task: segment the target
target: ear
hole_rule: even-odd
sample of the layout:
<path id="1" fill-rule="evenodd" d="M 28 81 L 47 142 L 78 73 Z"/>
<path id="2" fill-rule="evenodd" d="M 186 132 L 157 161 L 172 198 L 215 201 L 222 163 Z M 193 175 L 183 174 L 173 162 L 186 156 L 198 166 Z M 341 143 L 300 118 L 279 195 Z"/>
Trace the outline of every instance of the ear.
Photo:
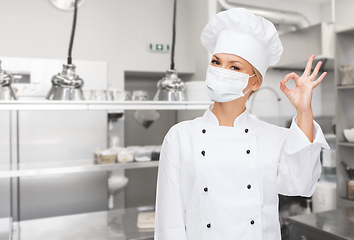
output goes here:
<path id="1" fill-rule="evenodd" d="M 260 83 L 259 85 L 258 77 L 257 80 L 254 82 L 252 87 L 251 88 L 252 91 L 257 91 L 260 87 Z"/>

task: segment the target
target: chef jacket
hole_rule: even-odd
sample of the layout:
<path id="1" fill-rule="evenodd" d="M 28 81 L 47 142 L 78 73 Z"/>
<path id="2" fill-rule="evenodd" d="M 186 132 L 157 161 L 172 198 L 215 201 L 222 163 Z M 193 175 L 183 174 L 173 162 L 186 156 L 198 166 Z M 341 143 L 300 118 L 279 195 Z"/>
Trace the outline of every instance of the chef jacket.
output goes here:
<path id="1" fill-rule="evenodd" d="M 314 139 L 312 144 L 297 124 L 297 115 L 293 119 L 290 129 L 276 126 L 257 119 L 249 115 L 247 109 L 235 119 L 233 127 L 220 126 L 217 117 L 211 112 L 212 104 L 201 117 L 179 123 L 170 128 L 163 141 L 160 157 L 157 186 L 155 220 L 155 240 L 217 240 L 221 239 L 270 240 L 281 240 L 278 212 L 278 193 L 291 196 L 297 195 L 310 197 L 313 193 L 321 172 L 320 155 L 321 147 L 329 148 L 319 125 L 313 120 L 313 133 Z"/>

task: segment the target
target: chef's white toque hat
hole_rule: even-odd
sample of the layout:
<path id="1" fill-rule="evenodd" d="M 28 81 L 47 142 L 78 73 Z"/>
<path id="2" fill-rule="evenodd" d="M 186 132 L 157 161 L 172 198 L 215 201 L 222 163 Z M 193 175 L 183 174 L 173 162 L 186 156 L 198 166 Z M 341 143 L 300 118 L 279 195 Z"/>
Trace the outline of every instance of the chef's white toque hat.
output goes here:
<path id="1" fill-rule="evenodd" d="M 224 53 L 233 54 L 243 58 L 256 68 L 262 75 L 264 77 L 268 67 L 276 64 L 280 59 L 283 49 L 278 33 L 272 22 L 269 21 L 262 17 L 258 16 L 243 8 L 235 8 L 215 14 L 204 28 L 201 34 L 201 41 L 205 48 L 213 54 L 220 53 Z"/>

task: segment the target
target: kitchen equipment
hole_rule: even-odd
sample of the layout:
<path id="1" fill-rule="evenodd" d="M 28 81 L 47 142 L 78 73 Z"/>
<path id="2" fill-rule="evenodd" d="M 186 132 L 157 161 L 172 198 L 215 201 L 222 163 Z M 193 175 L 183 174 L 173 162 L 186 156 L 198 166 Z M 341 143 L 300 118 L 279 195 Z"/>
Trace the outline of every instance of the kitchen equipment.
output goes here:
<path id="1" fill-rule="evenodd" d="M 350 128 L 352 129 L 344 129 L 343 132 L 345 137 L 348 142 L 354 142 L 354 128 Z"/>
<path id="2" fill-rule="evenodd" d="M 138 91 L 133 91 L 132 98 L 133 101 L 144 101 L 149 100 L 149 99 L 147 91 L 137 90 Z"/>
<path id="3" fill-rule="evenodd" d="M 124 100 L 132 100 L 132 96 L 130 91 L 125 90 L 124 93 Z"/>
<path id="4" fill-rule="evenodd" d="M 186 100 L 189 101 L 211 101 L 211 100 L 206 90 L 205 81 L 191 81 L 189 82 L 185 82 L 185 90 Z"/>
<path id="5" fill-rule="evenodd" d="M 71 64 L 67 65 L 68 64 L 63 64 L 63 69 L 61 73 L 59 73 L 52 78 L 52 87 L 46 97 L 49 100 L 85 100 L 84 95 L 82 89 L 84 83 L 82 79 L 77 75 L 76 76 L 75 70 L 76 66 Z"/>
<path id="6" fill-rule="evenodd" d="M 349 179 L 354 179 L 354 169 L 349 167 L 343 160 L 341 163 L 346 171 L 348 175 Z"/>
<path id="7" fill-rule="evenodd" d="M 12 75 L 2 70 L 1 65 L 1 59 L 0 62 L 0 100 L 17 100 L 16 94 L 15 93 L 12 87 L 13 77 Z"/>
<path id="8" fill-rule="evenodd" d="M 336 209 L 337 190 L 336 175 L 336 149 L 322 149 L 321 160 L 322 158 L 322 171 L 320 179 L 317 183 L 315 191 L 312 197 L 312 202 L 313 212 L 318 212 L 327 211 L 331 210 Z"/>
<path id="9" fill-rule="evenodd" d="M 348 198 L 350 199 L 354 199 L 354 180 L 350 180 L 349 182 L 348 180 Z"/>
<path id="10" fill-rule="evenodd" d="M 179 77 L 178 79 L 177 71 L 175 70 L 168 70 L 165 77 L 158 82 L 157 84 L 158 90 L 154 98 L 154 101 L 185 101 L 184 87 L 184 83 Z"/>
<path id="11" fill-rule="evenodd" d="M 137 224 L 137 228 L 140 229 L 154 229 L 155 223 L 155 212 L 140 212 L 138 215 Z"/>
<path id="12" fill-rule="evenodd" d="M 349 167 L 343 160 L 341 163 L 346 171 L 348 175 L 349 179 L 347 183 L 347 197 L 350 199 L 354 199 L 354 169 Z"/>
<path id="13" fill-rule="evenodd" d="M 95 101 L 106 101 L 107 99 L 107 91 L 105 90 L 92 90 L 90 100 Z"/>
<path id="14" fill-rule="evenodd" d="M 83 91 L 84 97 L 85 100 L 90 100 L 92 92 L 91 90 L 85 90 Z"/>
<path id="15" fill-rule="evenodd" d="M 125 91 L 119 90 L 121 89 L 116 89 L 110 88 L 109 90 L 108 88 L 107 95 L 107 100 L 116 101 L 122 101 L 126 100 L 126 98 Z"/>
<path id="16" fill-rule="evenodd" d="M 84 83 L 82 79 L 77 75 L 76 76 L 75 70 L 76 66 L 72 62 L 72 50 L 74 39 L 76 27 L 78 0 L 75 0 L 75 3 L 73 23 L 70 41 L 69 48 L 67 63 L 63 65 L 62 73 L 58 74 L 52 78 L 52 87 L 46 97 L 49 100 L 84 100 L 84 95 L 82 89 Z"/>
<path id="17" fill-rule="evenodd" d="M 312 212 L 310 207 L 311 199 L 306 199 L 306 203 L 307 207 L 303 210 L 303 214 L 311 214 Z"/>
<path id="18" fill-rule="evenodd" d="M 151 146 L 145 146 L 146 148 L 151 150 L 151 160 L 159 160 L 161 148 L 161 145 L 156 145 L 158 146 L 153 145 Z"/>
<path id="19" fill-rule="evenodd" d="M 339 68 L 341 75 L 341 85 L 350 85 L 354 84 L 354 65 L 343 65 Z"/>
<path id="20" fill-rule="evenodd" d="M 171 61 L 170 70 L 168 70 L 165 77 L 159 81 L 158 80 L 157 86 L 158 90 L 154 98 L 154 101 L 185 101 L 184 86 L 184 82 L 179 78 L 178 77 L 177 71 L 175 70 L 174 55 L 175 47 L 176 25 L 176 6 L 177 2 L 178 1 L 174 0 L 174 4 L 173 25 L 172 48 L 171 53 Z"/>
<path id="21" fill-rule="evenodd" d="M 323 167 L 334 168 L 336 167 L 336 150 L 334 149 L 322 149 L 322 163 Z"/>
<path id="22" fill-rule="evenodd" d="M 322 181 L 317 182 L 316 189 L 312 197 L 312 199 L 313 205 L 312 203 L 314 213 L 319 212 L 327 211 L 331 210 L 336 209 L 336 198 L 337 187 L 336 182 Z"/>
<path id="23" fill-rule="evenodd" d="M 117 161 L 120 163 L 129 162 L 133 162 L 134 160 L 134 151 L 129 149 L 124 148 L 120 151 L 119 152 L 117 157 Z"/>
<path id="24" fill-rule="evenodd" d="M 93 153 L 94 163 L 96 164 L 100 163 L 98 161 L 99 155 L 98 154 L 99 152 L 105 150 L 101 148 L 97 148 L 92 151 Z"/>
<path id="25" fill-rule="evenodd" d="M 119 136 L 110 136 L 109 139 L 109 148 L 115 147 L 119 147 L 119 145 L 120 141 Z"/>
<path id="26" fill-rule="evenodd" d="M 109 194 L 108 207 L 109 209 L 113 209 L 114 207 L 114 196 L 116 192 L 117 192 L 126 186 L 129 180 L 128 178 L 123 175 L 115 175 L 111 170 L 109 175 L 108 182 L 108 186 Z"/>
<path id="27" fill-rule="evenodd" d="M 106 150 L 102 150 L 96 151 L 94 154 L 96 160 L 97 158 L 97 163 L 100 164 L 114 164 L 116 161 L 117 156 L 117 152 L 113 150 L 109 149 L 104 149 Z"/>
<path id="28" fill-rule="evenodd" d="M 135 120 L 145 128 L 147 129 L 148 128 L 159 118 L 160 118 L 161 114 L 156 110 L 135 110 L 132 115 Z"/>
<path id="29" fill-rule="evenodd" d="M 59 59 L 31 58 L 1 57 L 3 68 L 6 66 L 6 72 L 11 74 L 13 78 L 12 86 L 15 91 L 16 97 L 20 100 L 44 100 L 47 95 L 49 90 L 52 86 L 52 82 L 48 79 L 52 79 L 53 75 L 52 73 L 62 69 L 64 59 Z M 98 89 L 107 89 L 107 62 L 76 60 L 74 65 L 79 66 L 80 72 L 80 78 L 85 79 L 85 83 L 83 89 L 85 97 L 85 100 L 90 100 L 91 90 Z"/>
<path id="30" fill-rule="evenodd" d="M 136 149 L 135 156 L 135 161 L 141 162 L 146 161 L 151 161 L 151 157 L 152 151 L 150 148 L 144 147 L 142 147 L 137 150 Z"/>

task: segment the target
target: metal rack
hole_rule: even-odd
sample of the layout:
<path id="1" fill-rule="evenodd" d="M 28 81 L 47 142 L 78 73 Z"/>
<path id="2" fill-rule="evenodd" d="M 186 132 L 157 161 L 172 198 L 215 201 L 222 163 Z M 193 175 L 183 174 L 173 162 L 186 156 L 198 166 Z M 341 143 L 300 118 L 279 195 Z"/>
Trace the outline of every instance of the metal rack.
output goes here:
<path id="1" fill-rule="evenodd" d="M 100 171 L 107 171 L 112 170 L 125 169 L 144 168 L 157 167 L 159 163 L 158 161 L 136 162 L 121 163 L 107 164 L 95 164 L 93 160 L 89 159 L 85 159 L 83 160 L 79 160 L 56 162 L 27 163 L 15 164 L 0 165 L 0 178 L 17 177 L 23 177 L 43 175 L 57 174 L 72 173 L 89 172 Z"/>
<path id="2" fill-rule="evenodd" d="M 207 108 L 213 102 L 180 102 L 158 101 L 77 101 L 73 102 L 57 101 L 41 101 L 0 101 L 0 110 L 143 110 L 147 109 L 164 110 L 202 110 Z"/>
<path id="3" fill-rule="evenodd" d="M 31 110 L 144 110 L 148 109 L 165 110 L 202 110 L 207 108 L 213 102 L 179 102 L 157 101 L 82 101 L 69 102 L 61 101 L 46 101 L 4 101 L 0 102 L 0 110 L 10 111 Z M 87 159 L 83 160 L 74 160 L 57 162 L 39 163 L 13 164 L 0 165 L 0 178 L 17 177 L 69 173 L 102 171 L 122 169 L 145 168 L 154 167 L 158 167 L 158 161 L 144 162 L 117 163 L 113 164 L 95 164 L 91 159 Z"/>
<path id="4" fill-rule="evenodd" d="M 337 163 L 337 204 L 338 208 L 349 207 L 354 207 L 354 200 L 347 199 L 347 174 L 341 165 L 341 161 L 345 161 L 350 167 L 354 167 L 354 143 L 348 142 L 346 141 L 342 130 L 354 126 L 354 109 L 353 105 L 354 99 L 354 85 L 341 85 L 341 80 L 339 70 L 339 66 L 346 64 L 354 64 L 354 57 L 353 53 L 354 49 L 354 28 L 345 28 L 337 29 L 336 32 L 336 44 L 335 48 L 336 52 L 335 71 L 336 106 L 336 147 L 337 151 L 336 155 Z"/>

